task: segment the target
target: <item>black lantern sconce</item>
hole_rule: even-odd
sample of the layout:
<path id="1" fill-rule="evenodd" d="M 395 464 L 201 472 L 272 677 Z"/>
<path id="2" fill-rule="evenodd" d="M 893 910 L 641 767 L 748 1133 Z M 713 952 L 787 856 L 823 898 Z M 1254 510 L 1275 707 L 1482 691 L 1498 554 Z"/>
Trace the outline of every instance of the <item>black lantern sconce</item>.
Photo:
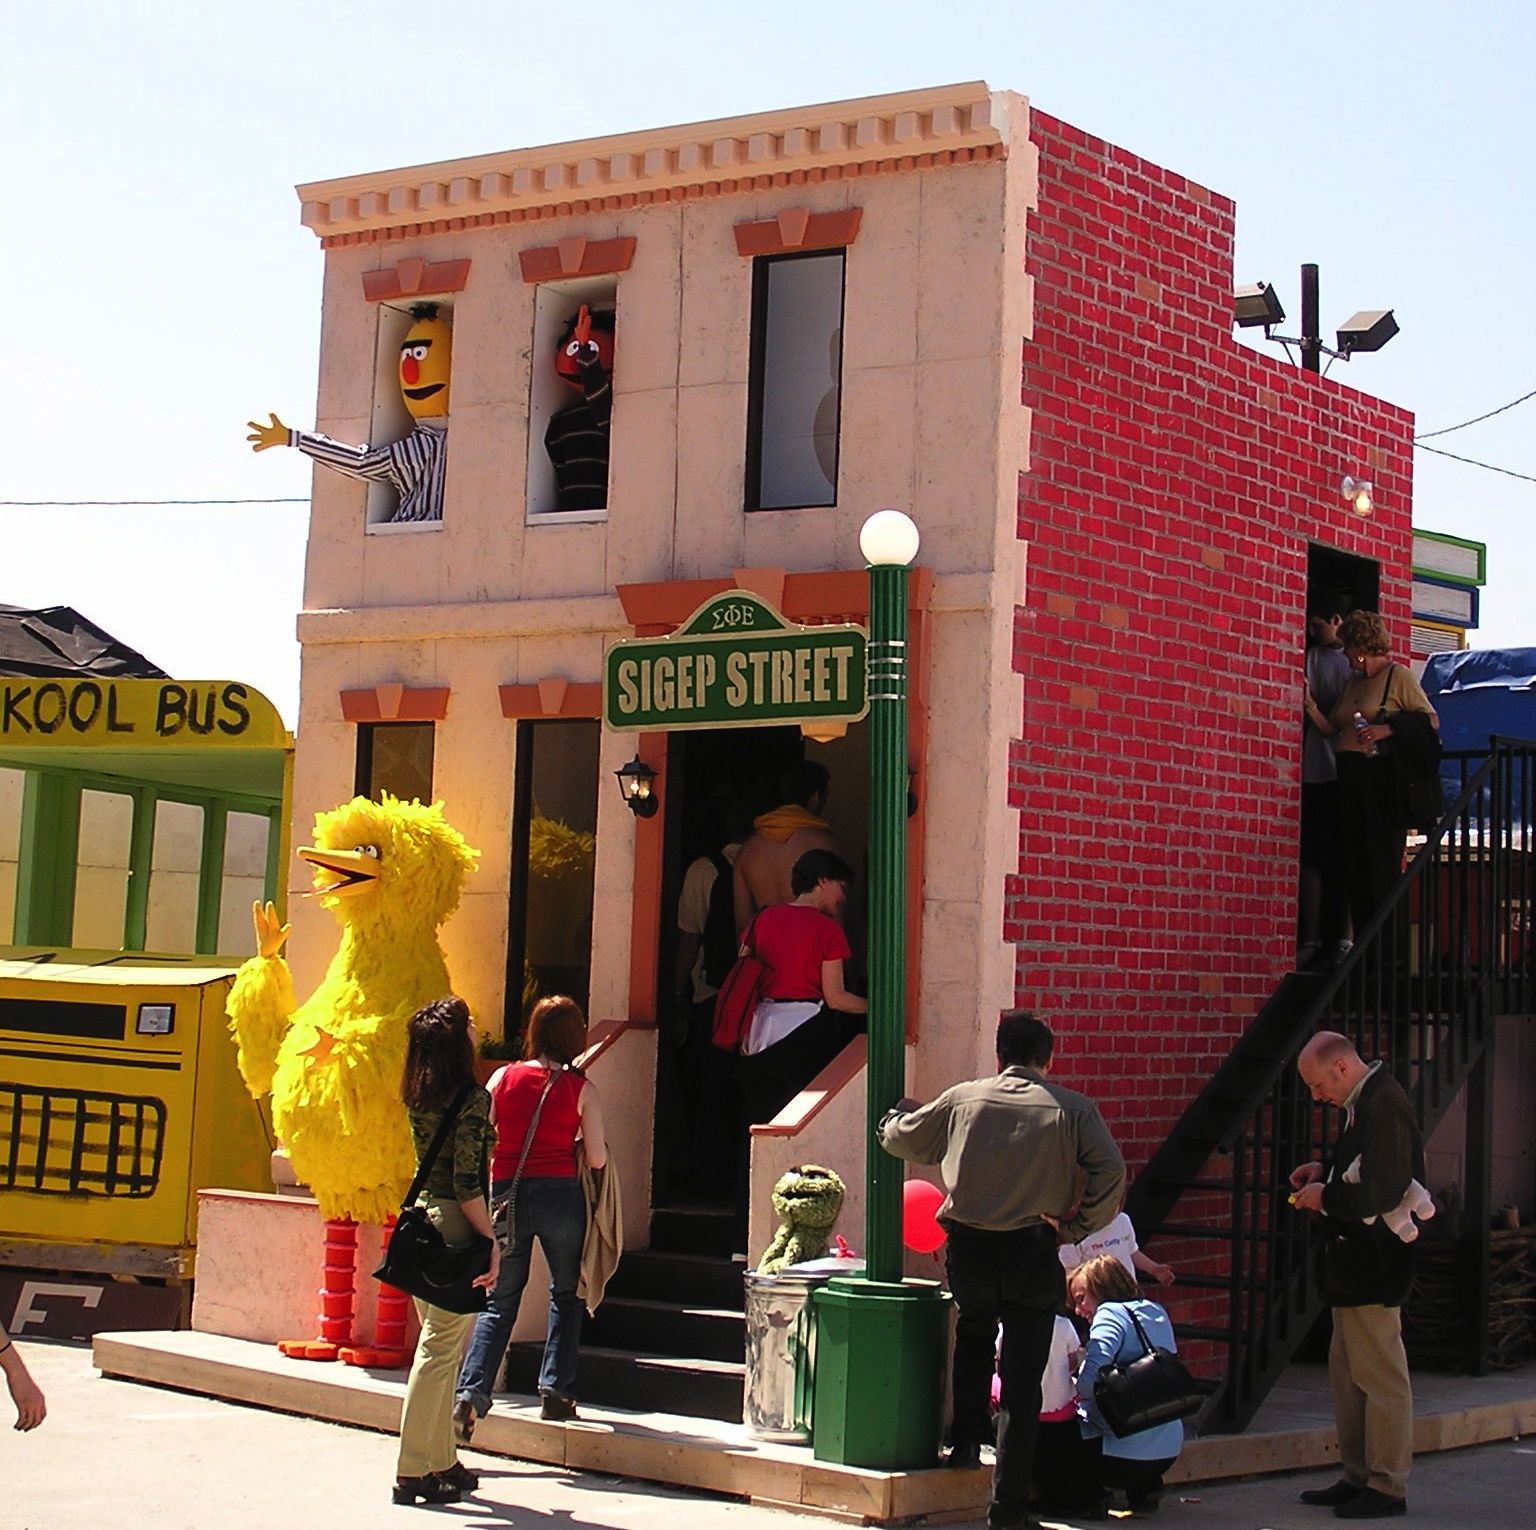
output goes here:
<path id="1" fill-rule="evenodd" d="M 651 818 L 657 811 L 660 802 L 653 790 L 657 773 L 637 756 L 615 772 L 621 795 L 632 813 L 638 818 Z"/>

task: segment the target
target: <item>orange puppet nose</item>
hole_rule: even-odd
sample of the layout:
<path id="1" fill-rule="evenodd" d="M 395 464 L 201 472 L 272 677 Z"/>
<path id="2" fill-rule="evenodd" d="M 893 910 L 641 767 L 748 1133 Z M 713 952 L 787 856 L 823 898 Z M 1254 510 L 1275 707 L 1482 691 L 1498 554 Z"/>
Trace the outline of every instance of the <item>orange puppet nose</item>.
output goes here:
<path id="1" fill-rule="evenodd" d="M 408 386 L 414 386 L 419 381 L 420 371 L 419 363 L 415 357 L 410 355 L 406 355 L 401 358 L 400 365 L 400 373 L 402 382 Z"/>

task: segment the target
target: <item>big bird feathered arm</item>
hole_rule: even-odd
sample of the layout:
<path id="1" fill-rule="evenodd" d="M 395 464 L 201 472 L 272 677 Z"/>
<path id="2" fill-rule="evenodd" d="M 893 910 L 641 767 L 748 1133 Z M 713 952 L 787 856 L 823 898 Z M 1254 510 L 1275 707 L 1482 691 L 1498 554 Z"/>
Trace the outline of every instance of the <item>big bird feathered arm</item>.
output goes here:
<path id="1" fill-rule="evenodd" d="M 280 1043 L 295 1009 L 291 971 L 281 952 L 291 927 L 280 923 L 274 904 L 257 901 L 252 908 L 258 954 L 239 967 L 226 1004 L 231 1031 L 238 1049 L 238 1066 L 249 1093 L 258 1098 L 270 1093 Z"/>

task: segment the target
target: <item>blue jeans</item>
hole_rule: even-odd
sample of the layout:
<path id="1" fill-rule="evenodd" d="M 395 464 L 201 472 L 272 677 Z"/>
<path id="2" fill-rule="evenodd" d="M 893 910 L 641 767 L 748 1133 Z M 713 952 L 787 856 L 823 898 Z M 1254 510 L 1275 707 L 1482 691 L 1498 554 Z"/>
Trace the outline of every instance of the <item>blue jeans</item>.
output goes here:
<path id="1" fill-rule="evenodd" d="M 517 1190 L 512 1246 L 502 1252 L 497 1285 L 488 1298 L 486 1310 L 478 1315 L 457 1383 L 457 1399 L 470 1399 L 478 1417 L 489 1412 L 492 1395 L 528 1279 L 533 1240 L 538 1238 L 551 1273 L 548 1327 L 538 1385 L 540 1393 L 554 1392 L 571 1397 L 575 1383 L 582 1313 L 577 1288 L 585 1229 L 585 1206 L 579 1180 L 574 1177 L 523 1178 Z M 510 1190 L 510 1179 L 492 1184 L 493 1202 Z"/>

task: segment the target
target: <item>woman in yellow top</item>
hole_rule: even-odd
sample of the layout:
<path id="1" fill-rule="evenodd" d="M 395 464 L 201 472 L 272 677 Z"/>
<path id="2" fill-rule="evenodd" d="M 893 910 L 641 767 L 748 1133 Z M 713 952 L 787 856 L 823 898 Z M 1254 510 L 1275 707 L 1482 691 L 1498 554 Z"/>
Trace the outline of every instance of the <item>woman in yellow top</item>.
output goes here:
<path id="1" fill-rule="evenodd" d="M 1346 889 L 1355 931 L 1362 931 L 1401 873 L 1404 842 L 1409 825 L 1391 758 L 1394 728 L 1403 714 L 1423 714 L 1438 728 L 1438 719 L 1412 670 L 1392 662 L 1387 628 L 1378 613 L 1356 610 L 1347 616 L 1338 633 L 1353 674 L 1330 714 L 1324 718 L 1309 691 L 1304 692 L 1304 711 L 1315 729 L 1333 739 L 1338 774 L 1341 853 Z"/>

